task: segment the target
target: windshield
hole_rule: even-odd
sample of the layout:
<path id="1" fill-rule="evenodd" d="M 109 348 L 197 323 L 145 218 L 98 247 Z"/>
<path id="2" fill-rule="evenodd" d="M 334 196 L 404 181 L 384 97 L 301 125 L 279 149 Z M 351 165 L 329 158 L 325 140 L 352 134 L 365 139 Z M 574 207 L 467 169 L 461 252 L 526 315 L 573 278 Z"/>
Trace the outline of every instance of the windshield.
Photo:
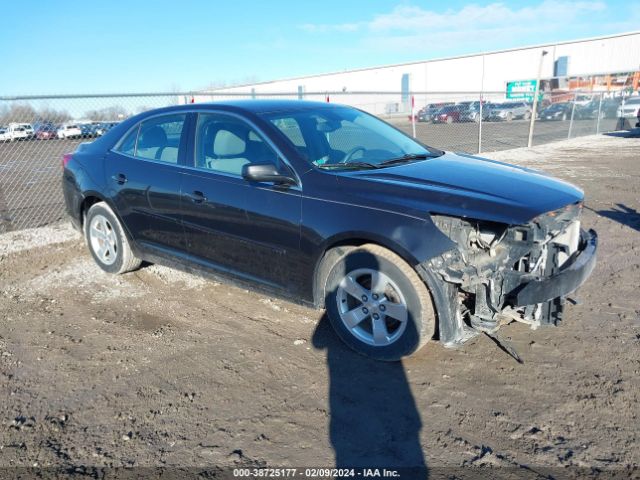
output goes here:
<path id="1" fill-rule="evenodd" d="M 371 115 L 349 107 L 333 107 L 270 113 L 260 115 L 278 128 L 297 150 L 309 163 L 322 168 L 380 168 L 384 162 L 414 161 L 441 155 L 441 151 L 422 145 L 407 135 Z"/>

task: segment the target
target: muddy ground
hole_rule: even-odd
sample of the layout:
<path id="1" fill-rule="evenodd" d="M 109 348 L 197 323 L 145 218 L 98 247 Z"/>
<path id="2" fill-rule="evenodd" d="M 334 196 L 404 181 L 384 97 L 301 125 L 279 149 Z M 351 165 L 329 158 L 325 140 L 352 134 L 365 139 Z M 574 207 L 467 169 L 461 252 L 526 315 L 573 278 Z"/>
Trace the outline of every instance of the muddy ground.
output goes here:
<path id="1" fill-rule="evenodd" d="M 582 303 L 569 307 L 560 327 L 534 331 L 519 323 L 502 328 L 500 336 L 510 341 L 525 362 L 519 365 L 483 335 L 458 350 L 447 350 L 434 342 L 403 363 L 376 363 L 351 352 L 337 340 L 321 312 L 220 282 L 155 265 L 121 276 L 108 276 L 96 267 L 77 233 L 62 225 L 0 235 L 0 467 L 57 466 L 96 476 L 94 467 L 328 466 L 349 464 L 365 466 L 427 466 L 434 477 L 464 474 L 460 467 L 481 466 L 487 472 L 531 476 L 639 476 L 640 309 L 640 137 L 593 136 L 545 146 L 487 155 L 544 170 L 582 186 L 587 195 L 583 225 L 597 229 L 600 237 L 599 263 L 591 279 L 576 295 Z M 0 468 L 0 477 L 17 470 Z"/>

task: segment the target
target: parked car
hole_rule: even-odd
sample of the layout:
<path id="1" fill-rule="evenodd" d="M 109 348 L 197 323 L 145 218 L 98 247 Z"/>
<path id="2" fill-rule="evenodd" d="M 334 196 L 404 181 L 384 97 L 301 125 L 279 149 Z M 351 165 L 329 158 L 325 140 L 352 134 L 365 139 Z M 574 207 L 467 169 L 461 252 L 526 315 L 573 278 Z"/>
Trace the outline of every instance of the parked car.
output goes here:
<path id="1" fill-rule="evenodd" d="M 420 122 L 428 122 L 432 121 L 433 117 L 437 111 L 448 105 L 452 105 L 452 103 L 439 103 L 437 104 L 428 104 L 419 111 L 417 115 L 417 120 Z"/>
<path id="2" fill-rule="evenodd" d="M 462 107 L 460 115 L 459 121 L 476 122 L 480 122 L 480 101 L 468 101 L 456 104 Z M 488 102 L 484 102 L 482 106 L 482 119 L 486 121 L 489 117 L 490 111 L 490 105 Z"/>
<path id="3" fill-rule="evenodd" d="M 516 102 L 507 102 L 496 104 L 492 104 L 490 110 L 488 117 L 490 120 L 507 121 L 511 121 L 515 119 L 523 119 L 528 120 L 531 116 L 531 107 L 525 102 L 518 101 Z"/>
<path id="4" fill-rule="evenodd" d="M 604 99 L 600 108 L 601 112 L 601 118 L 616 118 L 617 116 L 618 109 L 622 101 L 622 97 L 615 97 L 608 99 Z"/>
<path id="5" fill-rule="evenodd" d="M 80 124 L 81 136 L 84 138 L 92 138 L 98 136 L 97 131 L 100 126 L 99 124 L 82 124 L 81 126 Z"/>
<path id="6" fill-rule="evenodd" d="M 433 123 L 446 123 L 450 124 L 454 122 L 458 122 L 461 121 L 461 117 L 465 107 L 460 105 L 450 105 L 444 107 L 440 109 L 433 115 L 432 120 Z"/>
<path id="7" fill-rule="evenodd" d="M 552 104 L 540 112 L 539 119 L 543 121 L 556 120 L 566 121 L 566 120 L 570 119 L 572 110 L 573 107 L 571 103 L 556 103 Z"/>
<path id="8" fill-rule="evenodd" d="M 640 108 L 640 96 L 626 97 L 623 102 L 619 106 L 617 110 L 617 117 L 622 119 L 626 119 L 631 118 L 635 119 Z"/>
<path id="9" fill-rule="evenodd" d="M 112 128 L 117 125 L 118 125 L 119 122 L 106 122 L 96 125 L 95 132 L 96 132 L 96 136 L 102 136 Z"/>
<path id="10" fill-rule="evenodd" d="M 183 263 L 326 309 L 330 322 L 342 340 L 354 350 L 380 360 L 396 360 L 413 353 L 434 337 L 438 321 L 438 339 L 447 346 L 459 345 L 481 332 L 494 332 L 503 324 L 517 319 L 534 327 L 556 323 L 561 313 L 564 298 L 584 282 L 595 266 L 597 234 L 580 228 L 584 192 L 566 182 L 535 171 L 469 155 L 457 155 L 426 146 L 374 116 L 350 107 L 318 102 L 274 100 L 249 100 L 175 106 L 145 112 L 126 120 L 95 141 L 80 144 L 74 153 L 63 156 L 63 187 L 66 209 L 74 226 L 84 232 L 89 251 L 100 268 L 113 274 L 138 269 L 142 261 Z"/>
<path id="11" fill-rule="evenodd" d="M 13 128 L 17 129 L 21 129 L 20 132 L 24 132 L 24 136 L 22 133 L 16 138 L 23 139 L 31 139 L 34 135 L 34 131 L 33 126 L 29 123 L 19 123 L 15 122 L 8 125 L 9 129 Z"/>
<path id="12" fill-rule="evenodd" d="M 12 139 L 10 134 L 7 130 L 7 129 L 3 127 L 4 128 L 0 128 L 0 142 L 10 142 Z"/>
<path id="13" fill-rule="evenodd" d="M 48 140 L 57 138 L 57 127 L 51 124 L 39 124 L 35 129 L 34 137 L 38 140 Z"/>
<path id="14" fill-rule="evenodd" d="M 15 123 L 10 123 L 5 127 L 6 133 L 7 138 L 8 136 L 8 141 L 12 141 L 25 140 L 29 139 L 29 134 L 27 130 L 21 124 Z"/>
<path id="15" fill-rule="evenodd" d="M 60 139 L 75 138 L 79 138 L 82 134 L 81 130 L 78 125 L 74 124 L 66 124 L 68 125 L 63 125 L 58 128 L 57 133 L 57 137 Z"/>
<path id="16" fill-rule="evenodd" d="M 578 104 L 576 103 L 574 111 L 574 119 L 595 119 L 598 117 L 598 113 L 600 105 L 599 99 L 598 99 L 585 104 Z M 604 118 L 604 113 L 600 110 L 600 118 Z"/>

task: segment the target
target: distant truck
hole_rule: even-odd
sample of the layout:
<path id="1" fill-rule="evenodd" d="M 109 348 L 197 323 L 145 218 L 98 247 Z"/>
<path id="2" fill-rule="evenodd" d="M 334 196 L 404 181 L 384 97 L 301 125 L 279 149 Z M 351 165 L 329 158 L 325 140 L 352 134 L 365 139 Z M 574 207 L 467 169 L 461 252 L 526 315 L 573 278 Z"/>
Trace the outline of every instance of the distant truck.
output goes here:
<path id="1" fill-rule="evenodd" d="M 2 128 L 5 130 L 5 135 L 6 141 L 23 140 L 31 139 L 34 133 L 33 128 L 31 124 L 25 123 L 19 123 L 13 122 Z"/>

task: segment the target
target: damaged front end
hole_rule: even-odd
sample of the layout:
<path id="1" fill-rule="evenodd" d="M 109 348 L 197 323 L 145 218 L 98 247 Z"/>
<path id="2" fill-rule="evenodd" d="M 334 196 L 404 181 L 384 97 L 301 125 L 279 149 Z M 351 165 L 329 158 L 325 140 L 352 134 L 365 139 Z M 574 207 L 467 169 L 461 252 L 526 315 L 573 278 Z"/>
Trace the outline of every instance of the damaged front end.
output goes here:
<path id="1" fill-rule="evenodd" d="M 502 325 L 515 320 L 528 324 L 533 328 L 554 324 L 561 320 L 565 297 L 579 287 L 591 273 L 595 265 L 597 242 L 597 234 L 592 230 L 586 232 L 580 229 L 581 202 L 540 215 L 524 225 L 508 225 L 441 215 L 432 215 L 433 223 L 458 246 L 454 249 L 419 265 L 418 270 L 428 284 L 438 283 L 435 294 L 439 317 L 440 340 L 446 347 L 461 344 L 479 332 L 493 333 Z"/>

